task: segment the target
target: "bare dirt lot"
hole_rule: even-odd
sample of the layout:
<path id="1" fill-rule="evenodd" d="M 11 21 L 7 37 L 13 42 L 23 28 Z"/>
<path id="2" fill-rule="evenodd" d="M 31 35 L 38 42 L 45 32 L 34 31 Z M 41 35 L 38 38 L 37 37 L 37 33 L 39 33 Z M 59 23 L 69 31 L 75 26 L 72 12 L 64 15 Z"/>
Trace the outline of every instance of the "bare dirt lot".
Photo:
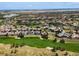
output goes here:
<path id="1" fill-rule="evenodd" d="M 9 48 L 12 46 L 8 44 L 0 44 L 0 55 L 5 56 L 55 56 L 56 54 L 56 53 L 60 56 L 64 56 L 65 53 L 68 52 L 68 56 L 69 56 L 73 55 L 72 56 L 76 55 L 77 57 L 78 54 L 73 52 L 65 51 L 61 51 L 57 50 L 56 52 L 52 52 L 50 49 L 44 48 L 38 48 L 34 47 L 26 46 L 15 48 Z"/>

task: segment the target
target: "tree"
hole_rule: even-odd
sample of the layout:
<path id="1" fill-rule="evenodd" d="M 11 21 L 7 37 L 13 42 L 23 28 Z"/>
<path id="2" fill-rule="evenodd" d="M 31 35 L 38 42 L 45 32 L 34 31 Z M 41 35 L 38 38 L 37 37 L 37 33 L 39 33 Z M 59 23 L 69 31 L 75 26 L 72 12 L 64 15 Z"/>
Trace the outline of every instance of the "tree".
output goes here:
<path id="1" fill-rule="evenodd" d="M 8 34 L 8 33 L 6 33 L 5 35 L 7 38 Z"/>
<path id="2" fill-rule="evenodd" d="M 53 41 L 53 42 L 57 42 L 57 41 L 56 37 Z"/>
<path id="3" fill-rule="evenodd" d="M 47 32 L 43 32 L 42 34 L 41 32 L 41 37 L 44 39 L 48 39 L 48 33 Z"/>
<path id="4" fill-rule="evenodd" d="M 24 36 L 24 35 L 21 31 L 18 35 L 18 37 L 23 38 Z"/>
<path id="5" fill-rule="evenodd" d="M 65 43 L 65 41 L 66 40 L 62 39 L 61 38 L 60 43 Z"/>

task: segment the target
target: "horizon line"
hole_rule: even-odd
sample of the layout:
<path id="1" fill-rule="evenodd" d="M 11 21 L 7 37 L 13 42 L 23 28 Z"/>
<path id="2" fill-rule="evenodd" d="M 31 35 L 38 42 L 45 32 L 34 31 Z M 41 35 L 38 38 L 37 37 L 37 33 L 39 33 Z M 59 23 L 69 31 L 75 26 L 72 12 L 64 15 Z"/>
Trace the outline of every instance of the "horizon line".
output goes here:
<path id="1" fill-rule="evenodd" d="M 52 8 L 49 8 L 45 9 L 0 9 L 1 10 L 69 10 L 67 9 L 71 10 L 78 9 L 79 11 L 79 8 L 54 8 L 50 9 Z"/>

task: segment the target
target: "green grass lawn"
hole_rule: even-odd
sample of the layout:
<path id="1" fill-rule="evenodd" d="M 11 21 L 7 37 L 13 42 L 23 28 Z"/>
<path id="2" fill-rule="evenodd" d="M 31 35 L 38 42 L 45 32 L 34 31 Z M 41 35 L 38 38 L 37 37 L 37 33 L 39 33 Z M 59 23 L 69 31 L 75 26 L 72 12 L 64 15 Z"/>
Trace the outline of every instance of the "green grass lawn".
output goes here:
<path id="1" fill-rule="evenodd" d="M 0 43 L 9 44 L 14 44 L 12 43 L 19 44 L 17 45 L 23 44 L 34 47 L 42 48 L 49 47 L 47 46 L 52 47 L 62 47 L 69 51 L 78 52 L 79 54 L 79 43 L 71 43 L 73 42 L 69 43 L 64 43 L 66 44 L 59 43 L 55 43 L 51 40 L 42 40 L 38 37 L 27 37 L 20 39 L 16 39 L 13 37 L 1 37 L 0 35 Z"/>

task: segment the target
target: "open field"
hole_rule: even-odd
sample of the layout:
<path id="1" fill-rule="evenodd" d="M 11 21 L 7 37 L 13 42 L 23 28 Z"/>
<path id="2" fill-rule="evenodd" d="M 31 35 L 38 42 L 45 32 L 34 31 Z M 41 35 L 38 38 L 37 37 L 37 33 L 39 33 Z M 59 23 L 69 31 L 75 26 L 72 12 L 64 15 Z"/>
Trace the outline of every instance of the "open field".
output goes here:
<path id="1" fill-rule="evenodd" d="M 59 56 L 64 56 L 65 53 L 67 52 L 69 54 L 65 56 L 74 56 L 74 55 L 77 56 L 79 55 L 78 53 L 68 51 L 62 51 L 58 50 L 56 51 L 52 51 L 49 49 L 45 48 L 41 48 L 31 47 L 26 45 L 22 47 L 14 48 L 9 48 L 12 46 L 9 44 L 0 44 L 0 57 L 2 54 L 2 56 L 6 55 L 4 56 L 56 56 L 56 52 L 58 55 Z"/>
<path id="2" fill-rule="evenodd" d="M 27 37 L 20 39 L 16 39 L 13 37 L 0 37 L 0 43 L 8 44 L 12 44 L 21 45 L 22 44 L 27 45 L 33 47 L 41 48 L 52 47 L 52 48 L 55 47 L 60 47 L 64 48 L 68 51 L 76 52 L 79 53 L 79 49 L 78 46 L 79 48 L 79 43 L 73 42 L 75 43 L 72 42 L 63 44 L 61 43 L 55 43 L 51 40 L 42 40 L 38 37 Z"/>

